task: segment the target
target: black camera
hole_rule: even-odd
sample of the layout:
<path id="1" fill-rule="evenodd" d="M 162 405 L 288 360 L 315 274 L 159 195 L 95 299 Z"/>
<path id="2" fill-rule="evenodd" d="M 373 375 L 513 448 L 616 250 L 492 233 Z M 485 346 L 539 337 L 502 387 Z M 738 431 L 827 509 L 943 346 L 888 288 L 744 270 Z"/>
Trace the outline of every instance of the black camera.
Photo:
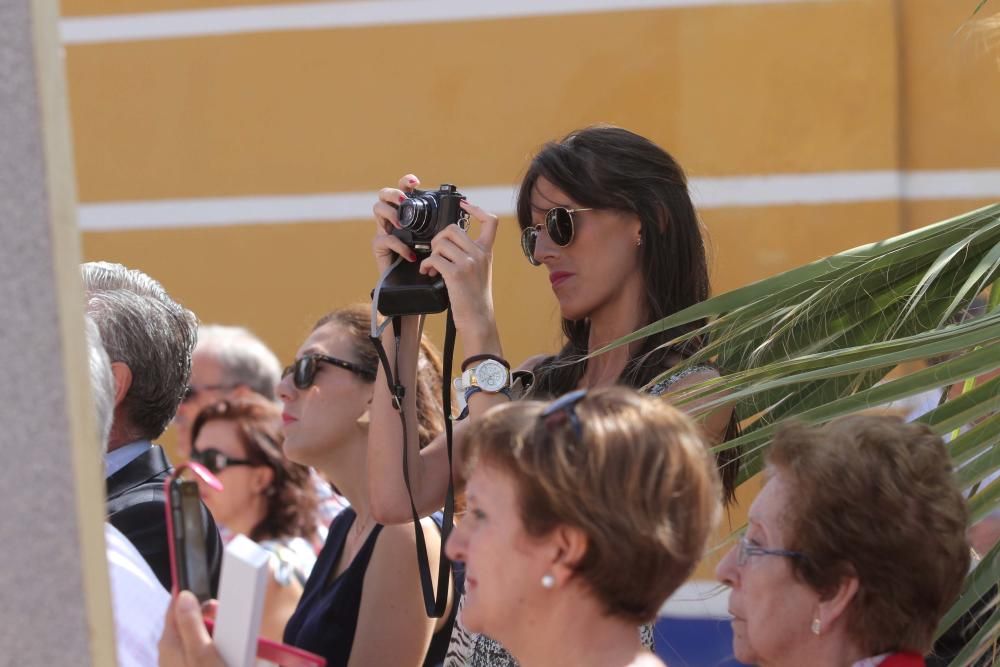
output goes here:
<path id="1" fill-rule="evenodd" d="M 420 259 L 431 252 L 431 239 L 450 224 L 457 224 L 464 229 L 468 227 L 468 215 L 459 205 L 465 198 L 454 185 L 444 184 L 436 191 L 423 191 L 417 190 L 398 206 L 400 229 L 393 228 L 390 232 L 414 250 L 418 257 L 416 262 L 403 261 L 390 272 L 382 284 L 379 296 L 378 309 L 384 315 L 389 316 L 438 313 L 447 309 L 449 302 L 444 280 L 440 275 L 432 277 L 419 274 Z"/>

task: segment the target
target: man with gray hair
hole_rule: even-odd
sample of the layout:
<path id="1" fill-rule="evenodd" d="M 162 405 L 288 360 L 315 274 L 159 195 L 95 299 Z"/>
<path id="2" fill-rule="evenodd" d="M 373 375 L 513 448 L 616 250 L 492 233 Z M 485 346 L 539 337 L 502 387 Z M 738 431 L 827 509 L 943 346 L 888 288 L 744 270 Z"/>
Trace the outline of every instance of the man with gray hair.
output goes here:
<path id="1" fill-rule="evenodd" d="M 145 667 L 158 663 L 158 640 L 162 632 L 164 617 L 170 598 L 143 557 L 121 532 L 105 521 L 106 550 L 115 634 L 118 667 Z M 97 432 L 101 454 L 105 453 L 114 415 L 116 387 L 110 364 L 97 327 L 88 315 L 85 320 L 89 359 L 91 391 L 95 405 Z"/>
<path id="2" fill-rule="evenodd" d="M 192 450 L 191 429 L 195 418 L 202 409 L 217 401 L 228 398 L 237 398 L 255 393 L 272 401 L 276 400 L 276 388 L 281 378 L 281 366 L 276 356 L 260 339 L 244 327 L 211 324 L 201 326 L 198 331 L 198 339 L 192 358 L 191 378 L 174 420 L 178 434 L 177 447 L 179 457 L 189 458 Z"/>
<path id="3" fill-rule="evenodd" d="M 140 271 L 128 269 L 120 264 L 93 262 L 82 265 L 87 312 L 97 325 L 110 361 L 115 387 L 113 416 L 105 459 L 108 521 L 124 534 L 143 556 L 164 588 L 172 587 L 165 515 L 166 503 L 164 484 L 172 470 L 162 449 L 151 442 L 165 431 L 174 414 L 188 383 L 197 325 L 195 315 L 171 299 L 159 283 Z M 207 509 L 202 505 L 213 594 L 217 590 L 222 548 L 216 525 Z"/>

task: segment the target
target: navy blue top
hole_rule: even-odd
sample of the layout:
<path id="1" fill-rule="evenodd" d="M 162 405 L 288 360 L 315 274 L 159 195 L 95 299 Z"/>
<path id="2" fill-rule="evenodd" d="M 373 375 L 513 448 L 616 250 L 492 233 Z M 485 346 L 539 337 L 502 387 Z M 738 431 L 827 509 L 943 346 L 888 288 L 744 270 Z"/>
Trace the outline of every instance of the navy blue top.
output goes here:
<path id="1" fill-rule="evenodd" d="M 314 566 L 295 611 L 287 623 L 283 638 L 284 643 L 318 654 L 326 659 L 328 667 L 346 667 L 351 653 L 361 602 L 364 576 L 383 525 L 376 524 L 360 550 L 348 567 L 335 578 L 331 576 L 344 550 L 349 530 L 356 518 L 355 512 L 349 508 L 342 511 L 332 522 L 327 539 Z M 423 666 L 434 667 L 443 662 L 447 649 L 458 606 L 455 595 L 448 623 L 433 635 Z M 440 518 L 436 515 L 435 520 L 440 527 Z M 415 558 L 415 553 L 407 556 Z"/>

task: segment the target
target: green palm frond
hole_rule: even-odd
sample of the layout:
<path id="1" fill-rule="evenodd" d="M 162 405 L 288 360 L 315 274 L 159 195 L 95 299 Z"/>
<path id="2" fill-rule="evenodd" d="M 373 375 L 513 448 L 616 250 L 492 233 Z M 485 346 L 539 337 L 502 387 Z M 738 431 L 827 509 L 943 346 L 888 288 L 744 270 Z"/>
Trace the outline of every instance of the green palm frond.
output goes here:
<path id="1" fill-rule="evenodd" d="M 671 374 L 687 367 L 712 361 L 723 376 L 680 391 L 673 398 L 681 404 L 698 401 L 696 415 L 731 403 L 743 425 L 743 435 L 716 448 L 741 451 L 741 483 L 762 469 L 765 451 L 779 422 L 790 418 L 818 424 L 866 408 L 885 405 L 928 390 L 962 382 L 1000 368 L 1000 308 L 973 320 L 949 324 L 975 297 L 1000 279 L 1000 207 L 1000 203 L 889 239 L 843 252 L 715 297 L 667 317 L 592 353 L 596 355 L 656 333 L 705 319 L 709 323 L 665 345 L 697 337 L 706 344 Z M 1000 467 L 1000 376 L 946 402 L 919 419 L 943 436 L 969 424 L 976 424 L 949 443 L 961 485 L 974 488 L 969 503 L 972 518 L 980 518 L 1000 508 L 1000 480 L 978 489 L 980 483 Z M 971 574 L 964 593 L 941 625 L 943 629 L 967 612 L 1000 578 L 1000 559 L 996 548 Z M 983 610 L 982 628 L 952 665 L 972 665 L 1000 635 L 1000 613 L 994 601 Z M 887 381 L 886 376 L 902 362 L 945 359 L 914 373 Z M 994 288 L 993 304 L 1000 298 L 1000 288 Z"/>

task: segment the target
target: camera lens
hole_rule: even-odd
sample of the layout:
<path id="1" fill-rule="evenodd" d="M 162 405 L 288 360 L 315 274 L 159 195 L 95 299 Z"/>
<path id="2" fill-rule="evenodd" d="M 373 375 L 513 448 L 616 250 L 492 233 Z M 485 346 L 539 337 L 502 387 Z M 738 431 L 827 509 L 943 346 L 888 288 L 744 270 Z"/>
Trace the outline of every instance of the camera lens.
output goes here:
<path id="1" fill-rule="evenodd" d="M 427 193 L 409 198 L 400 204 L 398 209 L 400 226 L 405 229 L 409 229 L 414 234 L 418 235 L 424 232 L 434 220 L 437 207 L 437 199 L 433 194 Z"/>

